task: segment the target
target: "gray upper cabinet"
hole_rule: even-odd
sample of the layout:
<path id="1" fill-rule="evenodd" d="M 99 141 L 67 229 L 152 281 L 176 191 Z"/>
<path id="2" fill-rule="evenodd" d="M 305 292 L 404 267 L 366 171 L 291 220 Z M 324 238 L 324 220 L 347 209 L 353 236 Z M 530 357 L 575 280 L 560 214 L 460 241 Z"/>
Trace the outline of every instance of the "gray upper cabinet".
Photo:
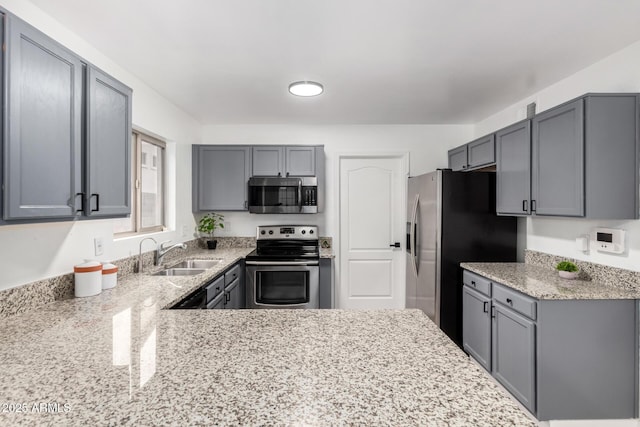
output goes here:
<path id="1" fill-rule="evenodd" d="M 80 58 L 26 23 L 9 14 L 6 46 L 8 61 L 7 96 L 8 104 L 4 112 L 6 135 L 4 147 L 4 219 L 57 218 L 70 218 L 76 216 L 82 204 L 81 178 L 82 110 L 83 72 Z"/>
<path id="2" fill-rule="evenodd" d="M 463 145 L 455 148 L 448 151 L 448 167 L 455 171 L 465 171 L 488 167 L 495 164 L 495 134 L 490 134 Z"/>
<path id="3" fill-rule="evenodd" d="M 525 120 L 496 132 L 496 210 L 498 214 L 517 215 L 527 215 L 531 213 L 530 208 L 531 177 L 530 170 L 531 120 Z"/>
<path id="4" fill-rule="evenodd" d="M 53 219 L 73 219 L 79 216 L 122 216 L 130 214 L 130 189 L 131 89 L 92 66 L 32 26 L 9 14 L 7 18 L 8 27 L 6 44 L 7 70 L 4 122 L 6 127 L 3 156 L 3 219 L 30 221 Z"/>
<path id="5" fill-rule="evenodd" d="M 472 169 L 484 167 L 491 165 L 495 163 L 495 136 L 493 133 L 482 138 L 480 138 L 467 144 L 467 152 L 468 164 L 467 169 Z"/>
<path id="6" fill-rule="evenodd" d="M 130 158 L 132 126 L 131 115 L 132 94 L 131 89 L 101 71 L 89 66 L 87 73 L 87 116 L 86 175 L 85 214 L 91 216 L 113 216 L 130 214 L 131 162 Z"/>
<path id="7" fill-rule="evenodd" d="M 252 146 L 252 176 L 316 176 L 316 146 Z"/>
<path id="8" fill-rule="evenodd" d="M 584 217 L 592 219 L 638 219 L 640 207 L 638 188 L 639 184 L 638 141 L 640 130 L 638 117 L 640 95 L 635 93 L 617 94 L 589 94 L 536 115 L 531 122 L 531 133 L 527 120 L 496 132 L 497 176 L 497 213 L 508 215 L 525 215 L 575 217 Z"/>
<path id="9" fill-rule="evenodd" d="M 285 162 L 286 176 L 316 176 L 316 147 L 312 146 L 285 146 Z"/>
<path id="10" fill-rule="evenodd" d="M 252 169 L 252 176 L 282 176 L 286 173 L 284 165 L 285 163 L 284 150 L 284 146 L 254 146 L 252 149 L 252 160 L 253 164 Z"/>
<path id="11" fill-rule="evenodd" d="M 449 168 L 455 171 L 459 171 L 467 169 L 467 145 L 465 145 L 452 149 L 448 151 L 448 160 Z"/>
<path id="12" fill-rule="evenodd" d="M 251 146 L 230 146 L 194 145 L 192 153 L 193 159 L 193 177 L 192 181 L 193 199 L 193 212 L 220 210 L 225 211 L 238 211 L 247 210 L 247 184 L 251 170 Z"/>
<path id="13" fill-rule="evenodd" d="M 583 100 L 579 99 L 573 102 L 537 115 L 532 122 L 532 185 L 531 208 L 538 215 L 576 216 L 584 216 L 584 109 Z"/>

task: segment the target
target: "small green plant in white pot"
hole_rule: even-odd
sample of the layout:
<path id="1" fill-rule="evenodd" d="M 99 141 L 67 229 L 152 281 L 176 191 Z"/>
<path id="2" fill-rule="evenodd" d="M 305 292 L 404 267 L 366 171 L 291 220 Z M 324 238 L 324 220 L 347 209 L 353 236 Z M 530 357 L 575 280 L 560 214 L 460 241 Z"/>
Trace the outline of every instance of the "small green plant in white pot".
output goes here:
<path id="1" fill-rule="evenodd" d="M 579 268 L 573 263 L 569 261 L 563 261 L 558 263 L 556 267 L 559 273 L 559 276 L 566 279 L 576 279 L 579 274 Z"/>
<path id="2" fill-rule="evenodd" d="M 201 233 L 208 235 L 207 245 L 208 249 L 216 249 L 217 245 L 217 240 L 214 239 L 214 231 L 218 228 L 222 229 L 224 226 L 223 219 L 224 221 L 224 216 L 220 214 L 214 212 L 210 212 L 205 215 L 199 220 L 197 230 Z"/>

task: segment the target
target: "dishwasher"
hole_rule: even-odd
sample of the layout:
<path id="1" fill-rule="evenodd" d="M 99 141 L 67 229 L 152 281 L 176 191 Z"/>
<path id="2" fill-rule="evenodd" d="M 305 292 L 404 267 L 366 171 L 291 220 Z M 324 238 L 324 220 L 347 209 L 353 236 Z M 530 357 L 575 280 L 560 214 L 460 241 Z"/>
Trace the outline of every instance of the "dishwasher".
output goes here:
<path id="1" fill-rule="evenodd" d="M 207 290 L 204 288 L 202 288 L 197 291 L 184 299 L 172 307 L 172 309 L 201 309 L 206 308 L 207 296 Z"/>

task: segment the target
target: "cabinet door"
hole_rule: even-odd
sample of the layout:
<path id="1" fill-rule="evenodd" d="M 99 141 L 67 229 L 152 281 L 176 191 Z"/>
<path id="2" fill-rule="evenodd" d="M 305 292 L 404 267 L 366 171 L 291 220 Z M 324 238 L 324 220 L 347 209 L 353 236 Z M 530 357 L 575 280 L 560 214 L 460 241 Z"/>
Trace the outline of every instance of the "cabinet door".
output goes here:
<path id="1" fill-rule="evenodd" d="M 496 302 L 492 310 L 494 316 L 492 330 L 492 375 L 528 409 L 535 414 L 535 324 L 531 321 Z"/>
<path id="2" fill-rule="evenodd" d="M 252 149 L 252 160 L 253 164 L 252 171 L 252 176 L 283 176 L 285 172 L 284 163 L 284 147 L 280 146 L 254 146 Z"/>
<path id="3" fill-rule="evenodd" d="M 85 204 L 85 214 L 91 216 L 120 216 L 130 214 L 131 164 L 130 156 L 132 127 L 131 122 L 131 89 L 97 69 L 89 66 L 87 76 L 87 90 L 86 94 L 87 112 L 86 173 Z"/>
<path id="4" fill-rule="evenodd" d="M 225 307 L 225 294 L 221 293 L 207 304 L 206 308 L 209 309 L 224 309 Z"/>
<path id="5" fill-rule="evenodd" d="M 250 148 L 245 146 L 219 146 L 193 145 L 193 212 L 218 210 L 225 211 L 238 211 L 247 210 L 247 184 L 250 174 Z"/>
<path id="6" fill-rule="evenodd" d="M 471 142 L 467 144 L 468 167 L 471 168 L 485 167 L 495 163 L 495 135 L 491 134 Z"/>
<path id="7" fill-rule="evenodd" d="M 481 365 L 490 372 L 491 370 L 491 319 L 490 315 L 491 299 L 473 290 L 464 285 L 463 290 L 463 348 L 467 352 Z"/>
<path id="8" fill-rule="evenodd" d="M 225 309 L 238 309 L 243 308 L 243 304 L 242 291 L 240 284 L 240 280 L 238 279 L 225 288 Z"/>
<path id="9" fill-rule="evenodd" d="M 583 98 L 571 103 L 540 114 L 533 119 L 532 158 L 532 208 L 537 215 L 576 216 L 584 216 L 584 115 Z"/>
<path id="10" fill-rule="evenodd" d="M 448 151 L 448 160 L 449 168 L 455 171 L 463 170 L 467 168 L 467 145 L 465 145 L 458 147 Z"/>
<path id="11" fill-rule="evenodd" d="M 531 191 L 530 165 L 531 133 L 531 120 L 525 120 L 501 130 L 496 133 L 496 210 L 498 214 L 513 215 L 527 215 L 531 213 L 530 207 Z"/>
<path id="12" fill-rule="evenodd" d="M 286 176 L 316 176 L 316 164 L 315 147 L 303 146 L 285 146 L 285 154 Z"/>
<path id="13" fill-rule="evenodd" d="M 34 28 L 9 14 L 7 46 L 8 64 L 7 107 L 5 111 L 5 122 L 8 130 L 4 148 L 4 172 L 5 176 L 4 211 L 4 219 L 51 218 L 73 218 L 81 204 L 81 188 L 82 88 L 83 69 L 79 58 Z"/>

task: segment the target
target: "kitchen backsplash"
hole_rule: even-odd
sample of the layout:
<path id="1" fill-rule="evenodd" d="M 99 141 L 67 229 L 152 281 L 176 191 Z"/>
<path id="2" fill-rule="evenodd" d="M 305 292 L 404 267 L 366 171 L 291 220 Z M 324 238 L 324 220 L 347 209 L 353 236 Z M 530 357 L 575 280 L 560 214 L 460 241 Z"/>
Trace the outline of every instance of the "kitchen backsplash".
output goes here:
<path id="1" fill-rule="evenodd" d="M 636 290 L 640 289 L 640 272 L 633 271 L 574 259 L 530 250 L 525 250 L 525 263 L 541 266 L 547 268 L 555 269 L 555 267 L 559 262 L 567 260 L 576 264 L 581 269 L 581 275 L 586 278 L 603 283 L 609 286 L 621 287 L 625 289 Z"/>

